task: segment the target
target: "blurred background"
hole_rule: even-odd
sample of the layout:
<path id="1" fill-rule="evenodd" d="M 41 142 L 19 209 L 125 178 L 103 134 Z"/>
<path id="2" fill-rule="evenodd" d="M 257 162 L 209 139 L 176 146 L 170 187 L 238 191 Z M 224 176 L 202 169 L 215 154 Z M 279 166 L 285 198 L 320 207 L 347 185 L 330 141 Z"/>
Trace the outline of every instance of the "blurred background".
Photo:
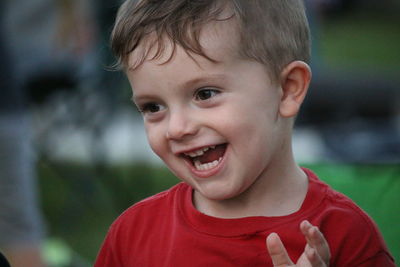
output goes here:
<path id="1" fill-rule="evenodd" d="M 122 73 L 106 70 L 114 62 L 107 42 L 120 0 L 5 0 L 0 3 L 0 78 L 0 248 L 16 266 L 85 267 L 92 265 L 98 250 L 110 224 L 122 211 L 140 199 L 166 189 L 179 182 L 152 153 L 148 147 L 140 115 L 130 101 L 131 94 L 129 86 Z M 313 36 L 313 80 L 309 94 L 296 124 L 294 138 L 295 156 L 302 166 L 311 168 L 327 183 L 349 196 L 373 217 L 379 226 L 392 254 L 400 262 L 400 129 L 400 2 L 396 0 L 306 0 Z"/>

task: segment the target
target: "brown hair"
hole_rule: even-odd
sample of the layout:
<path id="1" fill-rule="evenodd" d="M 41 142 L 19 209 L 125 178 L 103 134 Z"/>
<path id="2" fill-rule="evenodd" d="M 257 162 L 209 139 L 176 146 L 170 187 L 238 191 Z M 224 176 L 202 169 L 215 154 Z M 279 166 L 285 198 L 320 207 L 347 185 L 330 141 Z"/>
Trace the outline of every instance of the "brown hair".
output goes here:
<path id="1" fill-rule="evenodd" d="M 266 66 L 276 80 L 278 79 L 282 68 L 294 60 L 310 61 L 310 38 L 309 29 L 302 0 L 138 0 L 128 0 L 120 7 L 111 38 L 112 49 L 118 60 L 116 66 L 127 68 L 128 57 L 149 34 L 154 34 L 156 38 L 149 46 L 157 45 L 157 52 L 152 58 L 160 57 L 164 50 L 164 41 L 166 36 L 174 46 L 179 45 L 187 51 L 201 55 L 211 60 L 203 51 L 199 42 L 199 36 L 202 26 L 213 20 L 219 20 L 221 12 L 229 5 L 233 12 L 232 16 L 226 19 L 236 18 L 240 34 L 239 54 L 244 57 L 258 61 Z M 143 62 L 148 55 L 144 52 L 136 66 Z"/>

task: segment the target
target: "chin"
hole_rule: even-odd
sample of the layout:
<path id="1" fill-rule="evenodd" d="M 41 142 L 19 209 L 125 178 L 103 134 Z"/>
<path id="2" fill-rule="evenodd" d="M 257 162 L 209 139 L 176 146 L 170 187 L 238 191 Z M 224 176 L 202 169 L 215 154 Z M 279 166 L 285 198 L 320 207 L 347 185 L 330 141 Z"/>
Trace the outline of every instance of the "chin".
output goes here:
<path id="1" fill-rule="evenodd" d="M 209 200 L 214 201 L 221 201 L 233 199 L 238 196 L 242 193 L 242 191 L 233 189 L 226 186 L 216 186 L 211 185 L 210 188 L 195 188 L 196 191 L 203 197 Z"/>

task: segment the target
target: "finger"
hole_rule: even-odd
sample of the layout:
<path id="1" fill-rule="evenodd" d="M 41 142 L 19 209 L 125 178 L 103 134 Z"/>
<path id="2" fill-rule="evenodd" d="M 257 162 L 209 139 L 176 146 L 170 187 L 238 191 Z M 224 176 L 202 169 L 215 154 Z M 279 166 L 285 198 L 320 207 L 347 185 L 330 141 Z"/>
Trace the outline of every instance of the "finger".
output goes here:
<path id="1" fill-rule="evenodd" d="M 307 246 L 305 252 L 307 259 L 312 267 L 326 267 L 327 265 L 320 256 L 316 249 Z"/>
<path id="2" fill-rule="evenodd" d="M 328 264 L 330 259 L 330 253 L 329 246 L 325 238 L 318 228 L 318 227 L 312 225 L 307 221 L 303 221 L 300 226 L 301 230 L 305 237 L 308 245 L 316 250 L 316 252 L 326 264 Z"/>
<path id="3" fill-rule="evenodd" d="M 302 232 L 306 239 L 308 244 L 311 245 L 311 241 L 312 242 L 310 238 L 309 231 L 313 226 L 309 221 L 305 220 L 300 224 L 301 233 Z"/>
<path id="4" fill-rule="evenodd" d="M 269 254 L 271 257 L 274 266 L 280 266 L 293 265 L 293 263 L 288 255 L 286 250 L 282 242 L 279 237 L 276 233 L 272 233 L 267 237 L 266 242 Z"/>

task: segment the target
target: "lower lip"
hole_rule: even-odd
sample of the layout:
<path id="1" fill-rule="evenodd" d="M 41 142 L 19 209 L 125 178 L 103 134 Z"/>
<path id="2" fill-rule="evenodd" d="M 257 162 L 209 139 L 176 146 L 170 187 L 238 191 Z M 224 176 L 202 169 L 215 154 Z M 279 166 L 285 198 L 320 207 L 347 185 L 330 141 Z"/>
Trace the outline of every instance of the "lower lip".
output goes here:
<path id="1" fill-rule="evenodd" d="M 229 146 L 227 145 L 226 149 L 222 158 L 218 165 L 208 170 L 197 170 L 193 164 L 188 162 L 186 162 L 189 166 L 192 173 L 198 177 L 203 179 L 210 178 L 220 172 L 223 167 L 224 167 L 227 156 L 228 148 Z"/>

